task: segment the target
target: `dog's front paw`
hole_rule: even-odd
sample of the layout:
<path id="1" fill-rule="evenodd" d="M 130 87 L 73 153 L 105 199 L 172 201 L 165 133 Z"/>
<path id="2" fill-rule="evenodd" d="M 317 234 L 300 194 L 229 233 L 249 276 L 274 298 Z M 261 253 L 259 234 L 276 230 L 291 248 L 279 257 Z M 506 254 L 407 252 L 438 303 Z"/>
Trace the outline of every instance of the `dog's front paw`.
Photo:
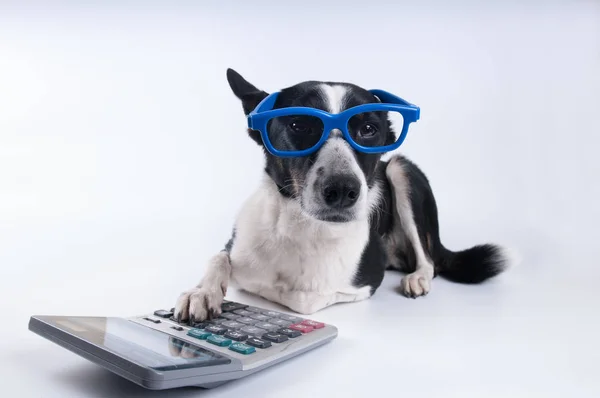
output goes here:
<path id="1" fill-rule="evenodd" d="M 224 296 L 224 292 L 221 287 L 211 288 L 201 286 L 189 290 L 181 294 L 176 303 L 174 316 L 179 322 L 187 320 L 189 324 L 215 318 L 221 314 L 221 306 Z"/>

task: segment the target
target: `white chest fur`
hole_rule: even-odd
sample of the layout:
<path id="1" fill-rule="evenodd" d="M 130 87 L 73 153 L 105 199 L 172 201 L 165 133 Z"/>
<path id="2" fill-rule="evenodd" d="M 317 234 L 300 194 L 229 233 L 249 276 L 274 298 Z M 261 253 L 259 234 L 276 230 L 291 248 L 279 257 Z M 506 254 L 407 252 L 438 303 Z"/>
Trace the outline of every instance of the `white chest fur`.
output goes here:
<path id="1" fill-rule="evenodd" d="M 277 186 L 266 176 L 260 187 L 244 204 L 238 216 L 235 227 L 236 235 L 230 256 L 232 269 L 232 278 L 242 289 L 255 293 L 265 289 L 275 289 L 283 292 L 292 291 L 315 292 L 319 294 L 348 293 L 355 291 L 352 284 L 363 251 L 368 241 L 369 231 L 369 222 L 367 218 L 351 222 L 336 224 L 319 221 L 309 217 L 302 213 L 299 203 L 285 198 L 277 192 Z"/>

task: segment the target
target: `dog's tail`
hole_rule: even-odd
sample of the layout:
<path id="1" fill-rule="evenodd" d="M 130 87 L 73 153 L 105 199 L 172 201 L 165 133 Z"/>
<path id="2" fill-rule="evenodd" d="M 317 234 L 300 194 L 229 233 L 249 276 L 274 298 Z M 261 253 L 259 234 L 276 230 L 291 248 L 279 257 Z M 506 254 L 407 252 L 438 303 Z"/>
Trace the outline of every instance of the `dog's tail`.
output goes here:
<path id="1" fill-rule="evenodd" d="M 507 269 L 512 263 L 511 255 L 506 249 L 492 244 L 482 244 L 462 251 L 454 252 L 442 247 L 441 254 L 435 262 L 437 272 L 442 277 L 455 282 L 469 284 L 473 284 L 480 283 L 501 273 Z"/>

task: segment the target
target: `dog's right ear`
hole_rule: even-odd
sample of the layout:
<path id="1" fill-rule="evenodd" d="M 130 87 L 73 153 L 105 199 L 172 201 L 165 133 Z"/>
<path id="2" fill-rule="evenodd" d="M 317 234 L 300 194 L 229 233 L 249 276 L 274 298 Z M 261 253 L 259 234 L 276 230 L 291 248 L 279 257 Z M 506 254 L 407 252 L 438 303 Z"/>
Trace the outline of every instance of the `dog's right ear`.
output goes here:
<path id="1" fill-rule="evenodd" d="M 268 93 L 258 89 L 253 85 L 247 81 L 237 72 L 230 68 L 227 71 L 227 80 L 233 92 L 241 101 L 243 106 L 244 114 L 248 115 L 264 98 L 268 96 Z"/>

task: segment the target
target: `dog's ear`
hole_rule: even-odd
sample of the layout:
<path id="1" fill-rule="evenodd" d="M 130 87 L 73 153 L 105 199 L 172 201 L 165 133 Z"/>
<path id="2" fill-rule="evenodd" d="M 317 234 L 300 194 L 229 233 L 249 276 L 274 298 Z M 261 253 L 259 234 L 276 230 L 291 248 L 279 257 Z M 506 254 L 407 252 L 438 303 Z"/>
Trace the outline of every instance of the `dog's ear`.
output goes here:
<path id="1" fill-rule="evenodd" d="M 248 115 L 264 98 L 268 96 L 268 93 L 258 89 L 253 85 L 247 81 L 238 73 L 230 68 L 227 71 L 227 80 L 233 92 L 242 103 L 245 115 Z"/>

